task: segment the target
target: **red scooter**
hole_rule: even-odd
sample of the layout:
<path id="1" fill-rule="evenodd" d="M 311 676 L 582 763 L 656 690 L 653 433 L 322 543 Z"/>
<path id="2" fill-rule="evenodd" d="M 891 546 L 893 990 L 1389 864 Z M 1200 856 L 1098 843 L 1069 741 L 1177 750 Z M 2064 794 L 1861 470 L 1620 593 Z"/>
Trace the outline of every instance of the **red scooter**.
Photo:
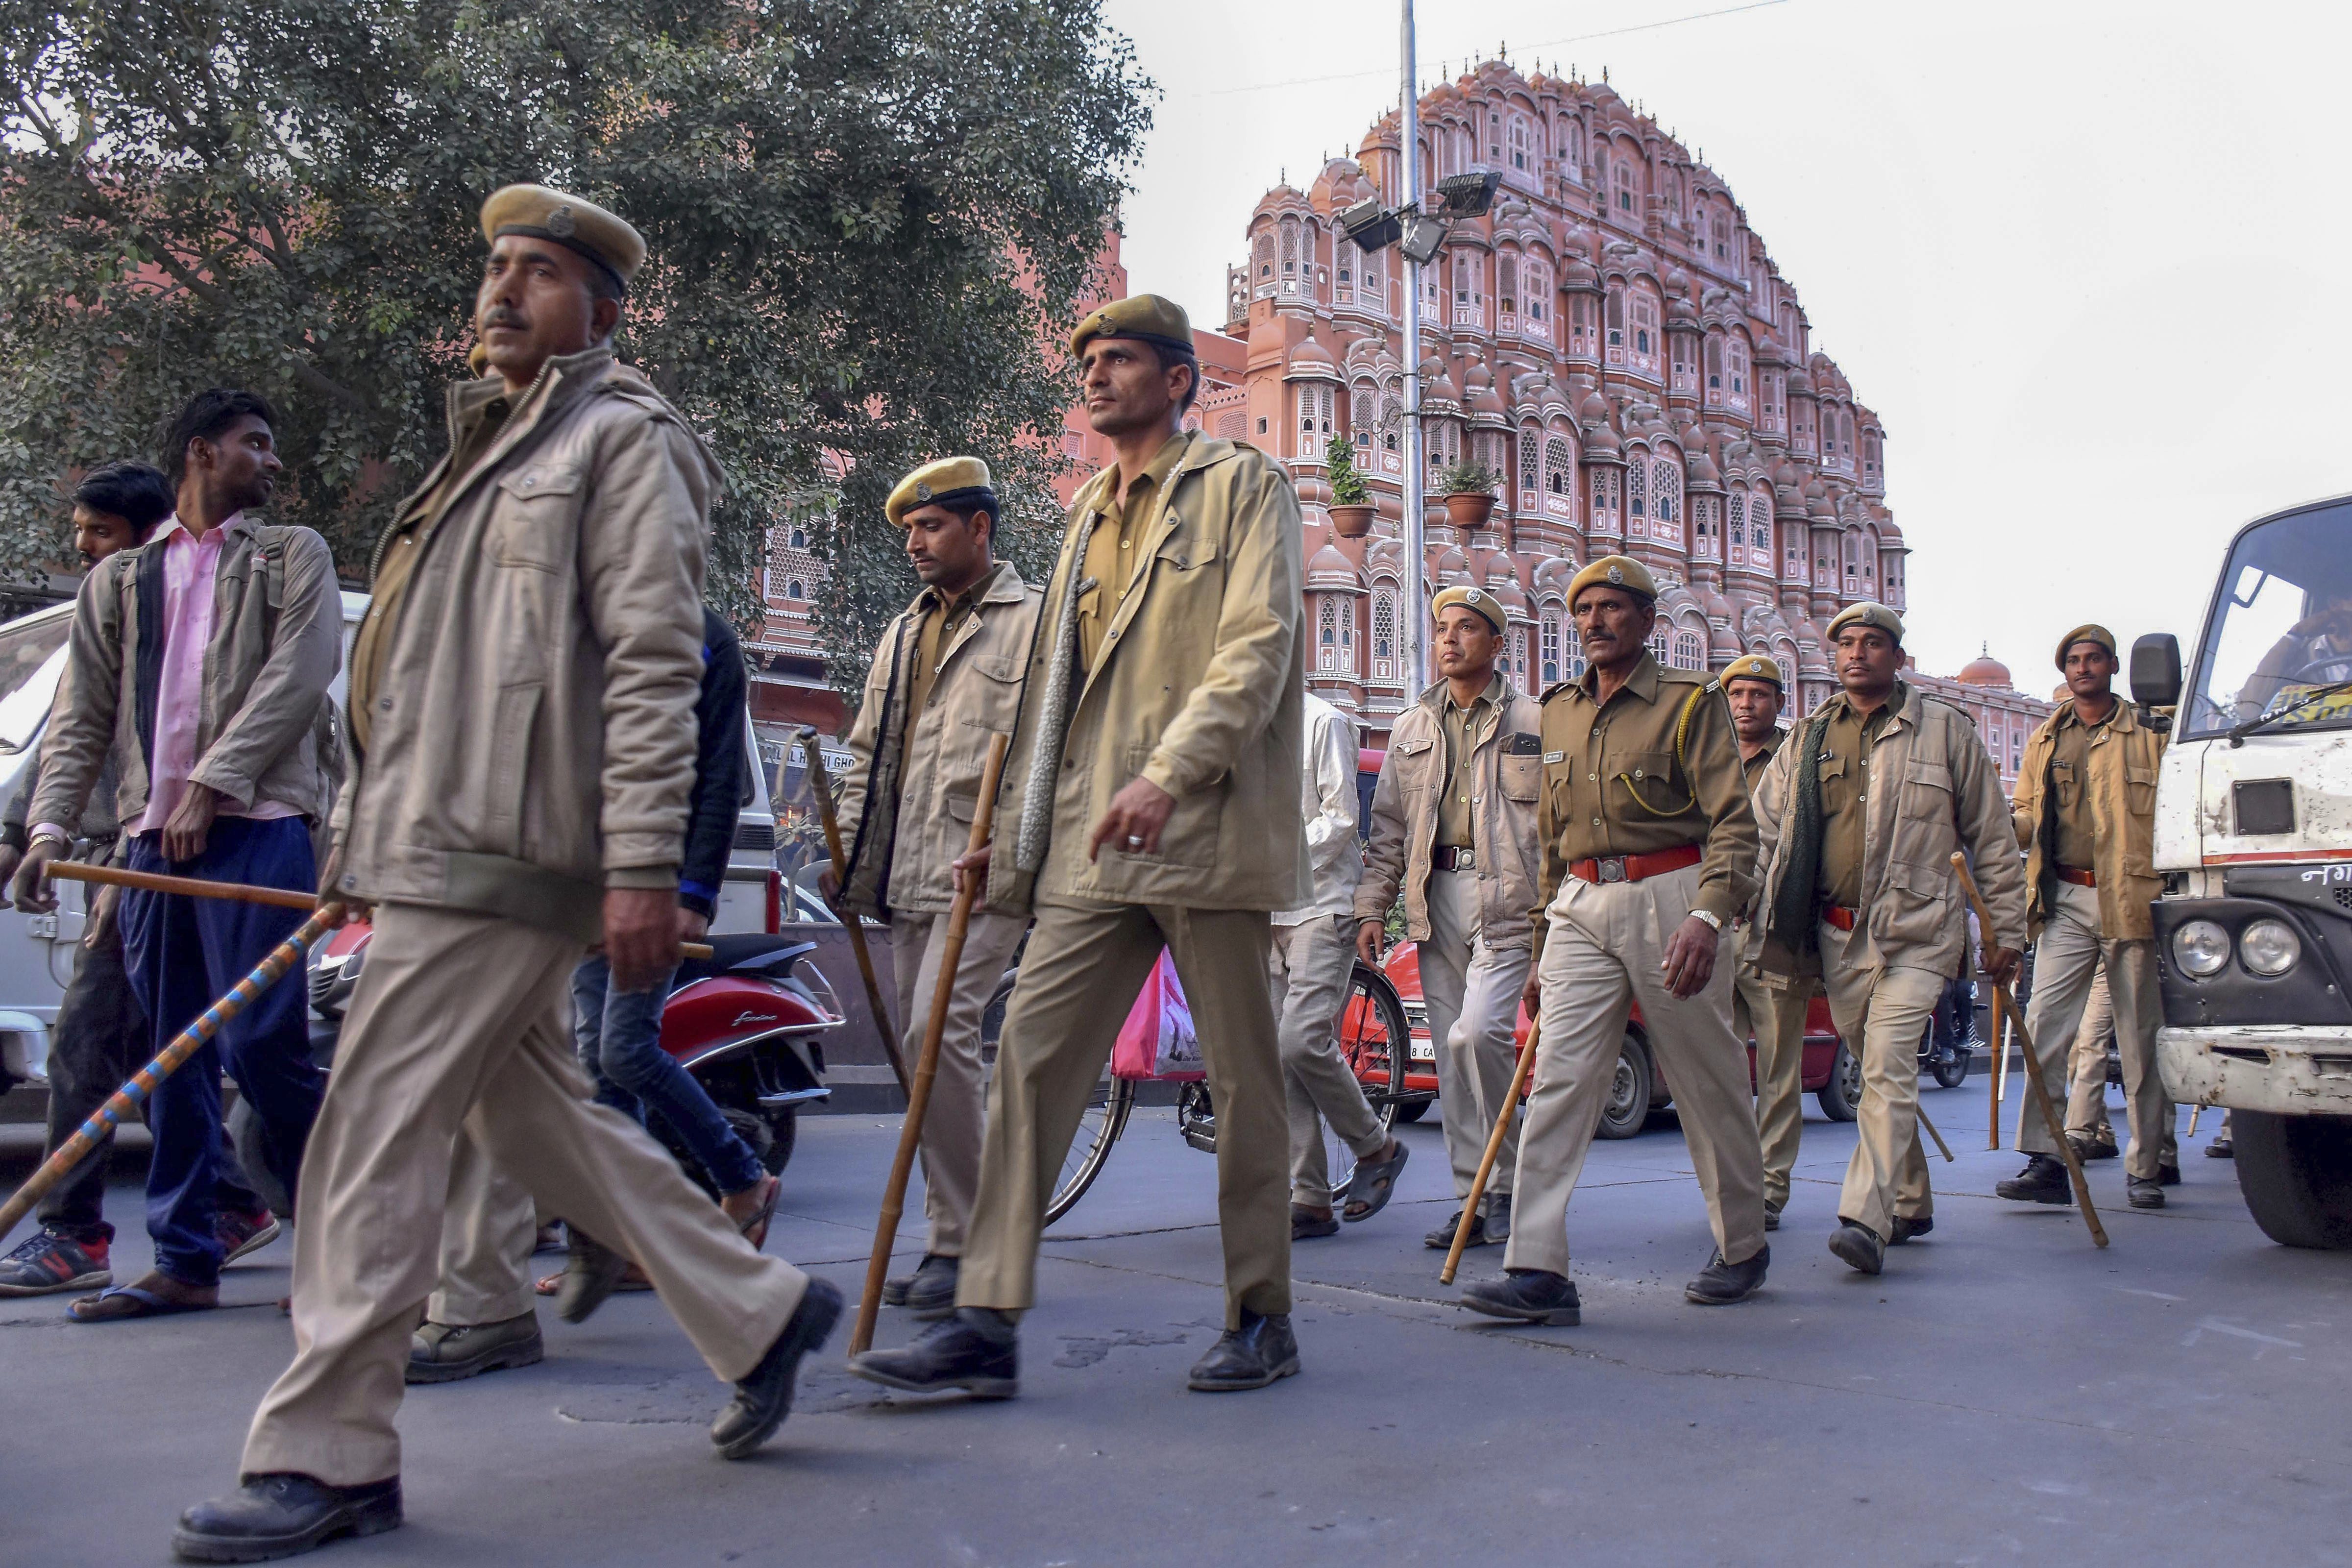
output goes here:
<path id="1" fill-rule="evenodd" d="M 837 994 L 812 959 L 817 944 L 781 935 L 753 933 L 711 936 L 712 958 L 682 963 L 663 1011 L 660 1044 L 702 1087 L 771 1173 L 781 1173 L 793 1152 L 798 1108 L 828 1097 L 821 1037 L 846 1022 Z M 332 933 L 313 962 L 309 977 L 313 1055 L 323 1065 L 329 1063 L 373 931 L 368 922 L 353 921 Z M 648 1127 L 698 1182 L 708 1181 L 676 1134 L 656 1116 Z M 247 1131 L 234 1115 L 231 1131 L 241 1157 L 258 1125 Z M 261 1165 L 257 1158 L 241 1161 L 249 1172 Z"/>

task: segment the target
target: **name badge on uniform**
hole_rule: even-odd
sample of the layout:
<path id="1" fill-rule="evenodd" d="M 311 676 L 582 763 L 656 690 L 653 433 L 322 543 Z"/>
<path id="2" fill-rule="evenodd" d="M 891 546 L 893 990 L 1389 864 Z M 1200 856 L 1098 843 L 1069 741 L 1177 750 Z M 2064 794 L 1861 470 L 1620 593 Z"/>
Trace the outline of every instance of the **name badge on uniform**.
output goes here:
<path id="1" fill-rule="evenodd" d="M 1564 761 L 1566 753 L 1564 750 L 1545 752 L 1542 756 L 1542 763 L 1546 765 L 1559 763 Z"/>

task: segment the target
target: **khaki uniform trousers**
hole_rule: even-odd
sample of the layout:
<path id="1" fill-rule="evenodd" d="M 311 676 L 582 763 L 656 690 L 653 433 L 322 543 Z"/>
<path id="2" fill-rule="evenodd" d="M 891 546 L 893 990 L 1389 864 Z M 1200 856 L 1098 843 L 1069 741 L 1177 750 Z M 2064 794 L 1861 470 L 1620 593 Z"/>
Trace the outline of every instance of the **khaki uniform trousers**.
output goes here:
<path id="1" fill-rule="evenodd" d="M 1014 1311 L 1031 1307 L 1044 1209 L 1130 1005 L 1163 947 L 1170 952 L 1195 1021 L 1218 1124 L 1216 1161 L 1229 1328 L 1238 1328 L 1242 1308 L 1267 1316 L 1291 1310 L 1284 1093 L 1276 1022 L 1266 985 L 1238 981 L 1264 973 L 1271 935 L 1269 913 L 1090 902 L 1041 903 L 1001 1037 L 989 1100 L 976 1201 L 960 1272 L 957 1305 Z"/>
<path id="2" fill-rule="evenodd" d="M 1298 923 L 1273 927 L 1270 973 L 1288 1121 L 1292 1205 L 1327 1209 L 1333 1200 L 1322 1123 L 1360 1160 L 1378 1154 L 1387 1147 L 1389 1134 L 1378 1120 L 1340 1047 L 1336 1025 L 1352 978 L 1357 923 L 1350 915 L 1316 916 Z"/>
<path id="3" fill-rule="evenodd" d="M 452 1184 L 478 1157 L 517 1175 L 530 1195 L 638 1261 L 716 1376 L 732 1382 L 754 1368 L 799 1304 L 807 1279 L 785 1261 L 758 1254 L 643 1130 L 592 1100 L 563 1019 L 578 942 L 497 918 L 409 906 L 383 906 L 299 1181 L 292 1290 L 295 1359 L 260 1404 L 243 1454 L 243 1472 L 301 1471 L 340 1487 L 388 1479 L 402 1468 L 396 1417 L 411 1334 L 436 1283 Z"/>
<path id="4" fill-rule="evenodd" d="M 926 1252 L 950 1258 L 961 1256 L 977 1186 L 985 1115 L 981 1031 L 983 1014 L 1028 923 L 1013 916 L 974 912 L 970 921 L 946 1018 L 935 1079 L 920 1137 L 929 1238 Z M 892 917 L 894 966 L 904 1059 L 911 1072 L 919 1058 L 944 958 L 950 919 L 943 915 L 898 913 Z"/>
<path id="5" fill-rule="evenodd" d="M 1439 1071 L 1439 1109 L 1457 1198 L 1468 1195 L 1494 1125 L 1503 1108 L 1516 1069 L 1516 1017 L 1533 957 L 1531 946 L 1489 947 L 1480 924 L 1478 873 L 1432 870 L 1428 885 L 1429 941 L 1419 945 L 1420 978 Z M 1513 1190 L 1520 1129 L 1516 1119 L 1496 1158 L 1488 1195 L 1507 1198 Z"/>
<path id="6" fill-rule="evenodd" d="M 1918 1052 L 1924 1031 L 1949 978 L 1935 970 L 1908 966 L 1863 967 L 1848 963 L 1847 951 L 1858 936 L 1823 922 L 1816 926 L 1825 986 L 1836 1029 L 1862 1068 L 1862 1096 L 1856 1117 L 1858 1142 L 1844 1178 L 1838 1211 L 1841 1219 L 1864 1224 L 1884 1240 L 1892 1235 L 1895 1215 L 1916 1220 L 1932 1215 L 1932 1192 L 1918 1125 Z"/>
<path id="7" fill-rule="evenodd" d="M 1811 978 L 1790 980 L 1778 985 L 1743 969 L 1735 977 L 1735 1034 L 1755 1041 L 1755 1110 L 1761 1147 L 1764 1198 L 1769 1207 L 1784 1207 L 1789 1197 L 1794 1162 L 1800 1150 L 1802 1119 L 1802 1054 L 1808 1002 L 1817 988 Z"/>
<path id="8" fill-rule="evenodd" d="M 1639 1003 L 1655 1058 L 1671 1084 L 1695 1171 L 1706 1197 L 1717 1247 L 1731 1262 L 1744 1262 L 1764 1248 L 1761 1158 L 1743 1043 L 1731 1028 L 1735 947 L 1727 934 L 1709 985 L 1689 999 L 1666 991 L 1660 968 L 1668 941 L 1692 910 L 1701 873 L 1696 866 L 1635 882 L 1601 885 L 1568 877 L 1547 912 L 1548 931 L 1538 970 L 1541 982 L 1540 1036 L 1517 1161 L 1517 1199 L 1505 1267 L 1567 1274 L 1566 1210 L 1612 1082 L 1631 1006 Z"/>
<path id="9" fill-rule="evenodd" d="M 2097 969 L 2105 968 L 2132 1133 L 2125 1166 L 2128 1176 L 2156 1180 L 2161 1162 L 2178 1159 L 2173 1142 L 2174 1106 L 2165 1095 L 2156 1057 L 2156 1036 L 2160 1017 L 2154 942 L 2101 938 L 2096 889 L 2053 880 L 2055 896 L 2037 945 L 2034 983 L 2027 1023 L 2044 1084 L 2055 1103 L 2065 1093 L 2068 1061 Z M 2017 1145 L 2021 1152 L 2058 1152 L 2039 1116 L 2029 1112 L 2021 1121 Z M 2098 1092 L 2104 1098 L 2104 1072 Z"/>

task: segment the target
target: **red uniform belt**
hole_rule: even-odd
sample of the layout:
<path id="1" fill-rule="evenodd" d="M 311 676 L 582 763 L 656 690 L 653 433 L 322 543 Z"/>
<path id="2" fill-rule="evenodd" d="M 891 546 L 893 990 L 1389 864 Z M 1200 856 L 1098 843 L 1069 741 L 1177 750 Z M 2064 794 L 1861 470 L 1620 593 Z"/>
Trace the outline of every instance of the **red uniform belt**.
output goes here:
<path id="1" fill-rule="evenodd" d="M 1859 912 L 1857 909 L 1844 906 L 1828 905 L 1822 908 L 1822 919 L 1827 923 L 1839 930 L 1850 932 L 1855 929 Z"/>
<path id="2" fill-rule="evenodd" d="M 2095 874 L 2091 870 L 2060 866 L 2055 868 L 2054 874 L 2060 880 L 2071 884 L 2094 889 L 2097 884 Z"/>
<path id="3" fill-rule="evenodd" d="M 1569 874 L 1591 883 L 1634 882 L 1698 864 L 1704 858 L 1700 846 L 1687 845 L 1652 853 L 1582 859 L 1570 863 Z"/>

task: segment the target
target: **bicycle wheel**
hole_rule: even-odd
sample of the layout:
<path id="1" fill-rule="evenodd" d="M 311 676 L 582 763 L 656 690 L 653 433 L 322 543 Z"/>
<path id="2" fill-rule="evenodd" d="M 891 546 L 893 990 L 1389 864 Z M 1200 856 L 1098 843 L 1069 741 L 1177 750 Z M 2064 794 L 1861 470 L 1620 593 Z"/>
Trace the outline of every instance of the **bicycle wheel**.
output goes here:
<path id="1" fill-rule="evenodd" d="M 1134 1102 L 1134 1084 L 1112 1077 L 1107 1061 L 1065 1160 L 1045 1215 L 1045 1225 L 1049 1226 L 1065 1215 L 1077 1202 L 1099 1173 L 1124 1128 Z M 1017 978 L 1017 968 L 1008 970 L 984 1010 L 982 1026 L 983 1094 L 992 1077 L 1007 1005 Z"/>
<path id="2" fill-rule="evenodd" d="M 1359 962 L 1353 966 L 1349 987 L 1338 1017 L 1337 1033 L 1340 1051 L 1361 1088 L 1381 1130 L 1391 1129 L 1405 1108 L 1425 1104 L 1426 1093 L 1411 1091 L 1406 1085 L 1409 1031 L 1402 1002 L 1385 974 Z M 1333 1134 L 1328 1122 L 1322 1126 L 1330 1185 L 1337 1201 L 1342 1201 L 1357 1161 L 1353 1151 Z"/>

